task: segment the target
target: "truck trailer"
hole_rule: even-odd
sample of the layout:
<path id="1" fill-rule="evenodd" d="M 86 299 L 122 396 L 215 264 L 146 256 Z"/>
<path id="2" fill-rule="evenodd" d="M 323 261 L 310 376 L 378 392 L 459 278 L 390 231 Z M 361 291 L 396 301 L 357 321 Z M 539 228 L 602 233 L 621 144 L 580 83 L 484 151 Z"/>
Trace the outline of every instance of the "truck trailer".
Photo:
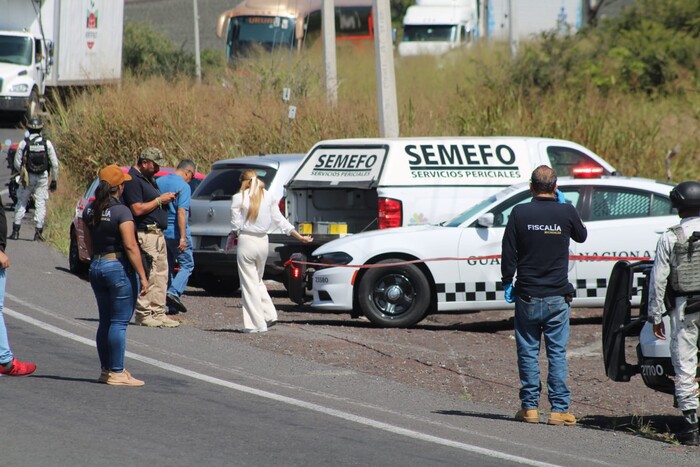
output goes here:
<path id="1" fill-rule="evenodd" d="M 62 86 L 80 86 L 116 82 L 121 79 L 124 0 L 0 0 L 0 114 L 15 113 L 30 119 L 41 111 L 47 88 Z"/>
<path id="2" fill-rule="evenodd" d="M 486 4 L 486 13 L 487 23 L 486 39 L 493 40 L 508 41 L 516 46 L 519 41 L 530 39 L 540 33 L 553 31 L 564 34 L 575 32 L 583 25 L 583 0 L 488 0 Z"/>

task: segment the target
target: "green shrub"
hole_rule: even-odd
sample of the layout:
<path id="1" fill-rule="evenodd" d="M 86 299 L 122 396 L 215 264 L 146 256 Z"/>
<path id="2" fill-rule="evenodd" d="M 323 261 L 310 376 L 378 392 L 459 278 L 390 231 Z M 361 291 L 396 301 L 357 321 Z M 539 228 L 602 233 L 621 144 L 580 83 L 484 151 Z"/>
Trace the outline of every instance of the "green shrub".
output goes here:
<path id="1" fill-rule="evenodd" d="M 153 29 L 150 25 L 138 23 L 127 23 L 124 28 L 123 47 L 123 67 L 134 75 L 147 76 L 157 75 L 168 76 L 182 74 L 193 76 L 195 67 L 194 57 L 190 54 L 181 50 L 177 50 L 171 40 L 164 34 Z"/>

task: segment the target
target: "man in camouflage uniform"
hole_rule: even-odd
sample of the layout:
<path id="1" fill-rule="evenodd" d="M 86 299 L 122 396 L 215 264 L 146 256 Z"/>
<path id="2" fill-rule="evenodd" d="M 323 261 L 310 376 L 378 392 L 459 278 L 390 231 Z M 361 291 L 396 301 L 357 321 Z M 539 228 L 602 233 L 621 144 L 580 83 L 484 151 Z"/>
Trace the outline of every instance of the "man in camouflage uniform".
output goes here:
<path id="1" fill-rule="evenodd" d="M 43 232 L 46 210 L 46 201 L 49 196 L 49 191 L 56 191 L 58 176 L 58 161 L 54 147 L 51 141 L 42 137 L 43 121 L 37 117 L 30 120 L 27 126 L 30 135 L 19 143 L 14 159 L 14 168 L 20 175 L 21 180 L 17 195 L 18 200 L 16 205 L 12 232 L 9 239 L 18 240 L 22 220 L 25 216 L 30 197 L 34 197 L 35 208 L 34 217 L 35 228 L 34 241 L 44 241 Z M 49 184 L 49 171 L 52 179 Z"/>

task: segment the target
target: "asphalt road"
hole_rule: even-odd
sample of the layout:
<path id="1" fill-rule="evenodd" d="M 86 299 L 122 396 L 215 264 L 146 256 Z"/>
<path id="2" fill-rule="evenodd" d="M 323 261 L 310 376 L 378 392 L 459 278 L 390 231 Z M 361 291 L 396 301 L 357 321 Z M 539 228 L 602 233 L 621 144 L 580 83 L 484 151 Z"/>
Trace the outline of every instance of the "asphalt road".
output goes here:
<path id="1" fill-rule="evenodd" d="M 185 325 L 175 329 L 129 328 L 126 367 L 147 384 L 141 388 L 110 387 L 95 382 L 100 370 L 94 346 L 97 311 L 89 283 L 67 272 L 67 258 L 45 244 L 29 241 L 31 229 L 25 227 L 21 240 L 9 241 L 7 252 L 11 260 L 4 311 L 13 350 L 19 358 L 37 362 L 38 372 L 26 378 L 0 377 L 3 410 L 1 466 L 148 465 L 283 465 L 287 466 L 368 465 L 600 465 L 697 465 L 698 454 L 643 438 L 581 427 L 528 426 L 513 421 L 511 412 L 445 395 L 414 389 L 379 377 L 310 362 L 296 356 L 261 350 L 247 343 L 252 336 L 222 336 L 222 330 L 204 330 Z M 22 132 L 0 129 L 0 142 L 11 132 L 15 140 Z M 6 167 L 0 163 L 0 182 L 7 179 Z"/>

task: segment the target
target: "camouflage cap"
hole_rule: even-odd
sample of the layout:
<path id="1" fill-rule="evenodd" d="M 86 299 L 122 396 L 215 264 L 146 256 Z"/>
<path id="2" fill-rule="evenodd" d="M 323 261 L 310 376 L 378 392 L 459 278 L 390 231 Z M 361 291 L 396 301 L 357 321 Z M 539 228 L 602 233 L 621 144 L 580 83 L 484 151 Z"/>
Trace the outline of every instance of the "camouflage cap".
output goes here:
<path id="1" fill-rule="evenodd" d="M 141 159 L 147 159 L 153 161 L 157 163 L 162 162 L 164 159 L 162 152 L 158 148 L 152 147 L 147 147 L 141 151 L 140 156 Z"/>

